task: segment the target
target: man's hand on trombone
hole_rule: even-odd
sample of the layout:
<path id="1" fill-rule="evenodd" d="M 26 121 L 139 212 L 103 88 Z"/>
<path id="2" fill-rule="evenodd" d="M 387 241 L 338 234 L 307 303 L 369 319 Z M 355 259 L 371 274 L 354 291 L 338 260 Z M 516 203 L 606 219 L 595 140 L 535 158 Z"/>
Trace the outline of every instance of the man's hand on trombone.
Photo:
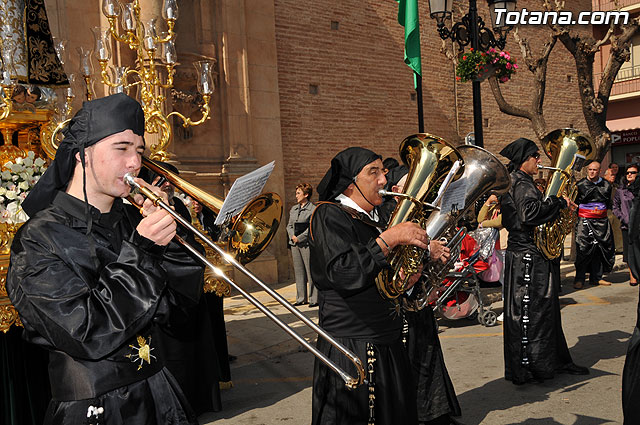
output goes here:
<path id="1" fill-rule="evenodd" d="M 140 208 L 143 218 L 139 223 L 136 229 L 140 235 L 152 241 L 156 244 L 161 246 L 165 246 L 172 240 L 176 233 L 177 224 L 175 220 L 166 210 L 159 206 L 154 205 L 153 201 L 138 193 L 132 196 L 134 201 Z M 134 178 L 138 184 L 147 188 L 162 199 L 165 204 L 169 206 L 167 193 L 163 192 L 160 188 L 149 184 L 139 178 Z"/>

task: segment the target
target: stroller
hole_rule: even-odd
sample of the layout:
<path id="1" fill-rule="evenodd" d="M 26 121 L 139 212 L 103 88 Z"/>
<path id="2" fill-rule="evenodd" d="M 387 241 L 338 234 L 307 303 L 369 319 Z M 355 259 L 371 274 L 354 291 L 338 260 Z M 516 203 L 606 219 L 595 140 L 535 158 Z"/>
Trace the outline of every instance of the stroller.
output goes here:
<path id="1" fill-rule="evenodd" d="M 496 233 L 490 231 L 496 229 L 480 229 L 472 235 L 467 233 L 461 245 L 465 244 L 467 249 L 458 249 L 454 255 L 459 255 L 461 259 L 469 254 L 469 247 L 478 245 L 478 249 L 465 259 L 462 264 L 454 271 L 449 272 L 440 287 L 434 287 L 429 295 L 430 304 L 436 314 L 443 318 L 450 320 L 456 320 L 464 318 L 471 318 L 477 314 L 478 322 L 484 326 L 490 327 L 497 325 L 497 313 L 491 309 L 490 305 L 486 305 L 481 294 L 481 282 L 485 282 L 478 276 L 489 267 L 488 261 L 491 257 L 495 249 Z"/>

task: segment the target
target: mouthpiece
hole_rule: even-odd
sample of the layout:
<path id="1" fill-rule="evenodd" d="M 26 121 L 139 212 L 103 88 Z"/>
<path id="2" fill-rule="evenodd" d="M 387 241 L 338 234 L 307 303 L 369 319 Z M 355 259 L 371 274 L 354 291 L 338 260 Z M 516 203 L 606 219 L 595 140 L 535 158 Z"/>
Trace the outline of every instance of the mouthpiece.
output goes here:
<path id="1" fill-rule="evenodd" d="M 378 192 L 379 195 L 382 196 L 395 196 L 400 194 L 393 192 L 392 192 L 382 189 L 381 188 Z"/>
<path id="2" fill-rule="evenodd" d="M 131 173 L 126 173 L 123 178 L 124 182 L 128 184 L 130 186 L 135 188 L 140 186 L 135 182 L 134 177 Z"/>

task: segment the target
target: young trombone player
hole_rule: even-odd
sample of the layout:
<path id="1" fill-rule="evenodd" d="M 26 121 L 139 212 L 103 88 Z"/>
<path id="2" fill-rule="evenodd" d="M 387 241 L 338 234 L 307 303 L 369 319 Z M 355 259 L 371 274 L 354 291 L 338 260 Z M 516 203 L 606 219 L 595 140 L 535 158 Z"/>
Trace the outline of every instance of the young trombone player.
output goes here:
<path id="1" fill-rule="evenodd" d="M 28 341 L 46 348 L 50 353 L 49 369 L 52 397 L 46 416 L 45 424 L 147 424 L 151 423 L 196 424 L 197 420 L 172 375 L 164 368 L 162 355 L 155 349 L 157 328 L 179 323 L 186 310 L 196 305 L 202 289 L 203 267 L 172 240 L 176 232 L 176 223 L 170 215 L 147 200 L 141 202 L 143 215 L 135 207 L 121 202 L 130 192 L 130 186 L 123 180 L 125 173 L 138 174 L 144 149 L 144 114 L 138 102 L 121 93 L 84 103 L 64 131 L 65 136 L 51 165 L 24 202 L 23 207 L 31 218 L 18 231 L 11 249 L 11 260 L 6 285 L 10 299 L 20 314 Z M 162 191 L 135 179 L 161 196 Z"/>

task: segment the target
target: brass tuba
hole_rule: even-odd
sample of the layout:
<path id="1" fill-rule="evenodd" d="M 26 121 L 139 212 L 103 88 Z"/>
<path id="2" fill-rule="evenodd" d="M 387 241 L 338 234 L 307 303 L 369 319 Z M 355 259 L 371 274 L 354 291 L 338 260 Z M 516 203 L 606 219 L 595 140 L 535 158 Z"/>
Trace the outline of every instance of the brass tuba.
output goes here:
<path id="1" fill-rule="evenodd" d="M 553 167 L 538 166 L 539 169 L 553 170 L 553 173 L 549 179 L 544 194 L 544 200 L 551 196 L 566 196 L 574 201 L 578 191 L 572 171 L 580 171 L 585 162 L 595 159 L 597 152 L 591 139 L 577 130 L 570 128 L 553 130 L 542 141 L 544 151 L 551 160 Z M 538 248 L 547 259 L 555 259 L 561 254 L 565 237 L 572 231 L 576 221 L 576 213 L 567 208 L 560 211 L 560 215 L 553 221 L 537 226 L 534 232 L 534 240 Z"/>
<path id="2" fill-rule="evenodd" d="M 441 138 L 425 133 L 408 136 L 400 145 L 400 157 L 409 170 L 403 193 L 389 221 L 388 227 L 407 221 L 413 221 L 425 228 L 427 219 L 434 209 L 429 203 L 434 201 L 438 195 L 440 187 L 456 162 L 462 163 L 462 158 L 456 149 Z M 382 296 L 389 299 L 394 299 L 400 296 L 405 290 L 409 276 L 418 272 L 423 262 L 425 250 L 412 246 L 397 246 L 389 254 L 387 259 L 391 267 L 382 270 L 376 278 L 376 284 Z M 463 167 L 460 168 L 453 178 L 458 178 L 462 175 Z M 397 195 L 393 193 L 384 194 Z"/>
<path id="3" fill-rule="evenodd" d="M 505 194 L 510 188 L 511 184 L 508 170 L 495 155 L 484 149 L 473 145 L 464 145 L 457 148 L 465 164 L 463 175 L 455 184 L 464 187 L 464 201 L 462 207 L 457 209 L 440 210 L 430 216 L 426 223 L 427 233 L 430 239 L 444 239 L 451 251 L 451 257 L 449 262 L 445 264 L 432 261 L 427 264 L 423 273 L 424 277 L 415 290 L 419 291 L 410 302 L 405 302 L 404 309 L 413 310 L 423 309 L 427 302 L 427 297 L 430 287 L 439 285 L 449 271 L 454 262 L 459 260 L 460 245 L 466 233 L 464 228 L 460 229 L 456 228 L 457 223 L 466 213 L 474 208 L 476 202 L 484 195 L 490 192 L 497 195 Z"/>

